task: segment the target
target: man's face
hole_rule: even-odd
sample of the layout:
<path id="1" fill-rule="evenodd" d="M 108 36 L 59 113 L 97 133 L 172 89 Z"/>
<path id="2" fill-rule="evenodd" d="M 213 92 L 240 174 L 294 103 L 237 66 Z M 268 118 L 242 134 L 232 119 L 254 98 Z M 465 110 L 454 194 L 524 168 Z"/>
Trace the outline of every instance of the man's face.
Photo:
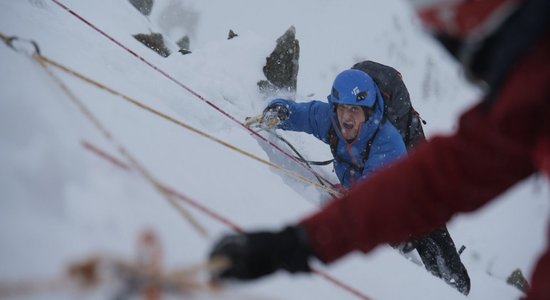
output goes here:
<path id="1" fill-rule="evenodd" d="M 365 122 L 366 118 L 363 110 L 360 106 L 342 105 L 338 105 L 336 110 L 337 114 L 338 120 L 342 134 L 345 139 L 349 141 L 355 139 L 358 133 L 361 124 Z"/>

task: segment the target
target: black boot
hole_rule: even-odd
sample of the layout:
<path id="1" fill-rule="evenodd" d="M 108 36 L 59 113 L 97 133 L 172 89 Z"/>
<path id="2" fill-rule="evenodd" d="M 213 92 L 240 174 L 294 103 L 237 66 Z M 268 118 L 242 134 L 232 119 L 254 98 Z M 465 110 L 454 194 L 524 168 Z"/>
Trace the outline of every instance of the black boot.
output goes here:
<path id="1" fill-rule="evenodd" d="M 435 276 L 443 279 L 449 284 L 465 295 L 468 295 L 470 288 L 470 279 L 466 269 L 462 263 L 453 241 L 446 227 L 444 226 L 435 230 L 429 234 L 421 238 L 417 239 L 414 243 L 425 267 L 429 271 Z"/>

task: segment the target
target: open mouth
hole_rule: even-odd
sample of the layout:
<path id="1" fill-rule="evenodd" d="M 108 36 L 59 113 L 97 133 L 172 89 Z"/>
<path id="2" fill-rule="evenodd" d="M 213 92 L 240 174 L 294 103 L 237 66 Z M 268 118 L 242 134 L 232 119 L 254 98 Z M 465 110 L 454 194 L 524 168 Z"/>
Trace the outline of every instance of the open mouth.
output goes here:
<path id="1" fill-rule="evenodd" d="M 354 124 L 349 122 L 345 122 L 342 124 L 344 129 L 350 130 L 354 128 Z"/>

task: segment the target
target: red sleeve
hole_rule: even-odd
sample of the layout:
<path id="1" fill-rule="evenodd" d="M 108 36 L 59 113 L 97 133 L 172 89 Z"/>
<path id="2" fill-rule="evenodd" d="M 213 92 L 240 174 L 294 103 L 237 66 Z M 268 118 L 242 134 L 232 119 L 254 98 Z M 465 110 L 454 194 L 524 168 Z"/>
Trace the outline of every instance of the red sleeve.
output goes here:
<path id="1" fill-rule="evenodd" d="M 454 1 L 454 3 L 439 3 L 425 6 L 419 5 L 419 9 L 418 13 L 424 25 L 425 26 L 440 33 L 451 36 L 466 37 L 478 32 L 489 30 L 488 27 L 498 25 L 499 21 L 502 20 L 502 16 L 513 11 L 520 1 L 516 0 L 486 0 L 484 1 Z"/>
<path id="2" fill-rule="evenodd" d="M 524 178 L 537 171 L 534 155 L 535 146 L 543 137 L 550 134 L 544 127 L 550 118 L 550 55 L 550 40 L 546 38 L 517 65 L 501 89 L 497 102 L 489 111 L 484 111 L 481 106 L 474 107 L 461 117 L 457 133 L 449 137 L 436 138 L 422 145 L 408 157 L 375 174 L 342 198 L 332 203 L 324 209 L 300 222 L 308 233 L 315 253 L 323 262 L 330 262 L 354 250 L 369 251 L 378 244 L 398 242 L 405 239 L 411 234 L 422 234 L 445 223 L 457 212 L 473 211 Z"/>

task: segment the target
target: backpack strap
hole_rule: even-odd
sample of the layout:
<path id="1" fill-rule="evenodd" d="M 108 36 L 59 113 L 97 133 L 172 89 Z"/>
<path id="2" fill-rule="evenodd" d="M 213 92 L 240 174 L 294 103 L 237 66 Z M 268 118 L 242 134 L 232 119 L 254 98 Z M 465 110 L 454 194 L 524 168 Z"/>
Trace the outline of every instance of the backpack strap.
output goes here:
<path id="1" fill-rule="evenodd" d="M 376 137 L 379 131 L 379 128 L 381 127 L 378 127 L 371 138 L 368 140 L 367 145 L 363 153 L 363 159 L 365 163 L 369 158 L 370 154 L 370 153 L 374 140 Z M 354 166 L 354 169 L 359 172 L 362 173 L 364 169 L 364 165 L 362 168 L 358 168 Z"/>
<path id="2" fill-rule="evenodd" d="M 411 144 L 411 134 L 412 128 L 411 128 L 414 116 L 414 114 L 418 114 L 415 109 L 411 107 L 411 112 L 408 113 L 407 127 L 405 127 L 409 129 L 405 131 L 405 135 L 403 138 L 405 144 L 408 150 Z"/>
<path id="3" fill-rule="evenodd" d="M 328 135 L 328 139 L 331 152 L 334 158 L 336 159 L 338 142 L 339 142 L 339 139 L 334 128 L 334 126 L 330 126 L 329 132 Z"/>

